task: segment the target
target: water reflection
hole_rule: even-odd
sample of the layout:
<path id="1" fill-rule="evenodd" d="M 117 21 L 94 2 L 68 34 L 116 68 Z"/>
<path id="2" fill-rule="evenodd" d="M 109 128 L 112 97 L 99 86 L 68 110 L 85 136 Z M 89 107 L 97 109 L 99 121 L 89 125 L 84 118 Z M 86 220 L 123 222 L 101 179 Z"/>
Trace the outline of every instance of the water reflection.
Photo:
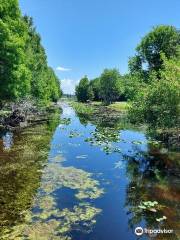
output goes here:
<path id="1" fill-rule="evenodd" d="M 15 239 L 15 236 L 10 238 L 8 234 L 12 231 L 16 231 L 19 232 L 18 226 L 20 226 L 24 221 L 26 215 L 26 211 L 30 208 L 33 203 L 33 199 L 40 184 L 41 172 L 42 167 L 46 164 L 47 156 L 49 149 L 49 144 L 52 137 L 53 132 L 57 125 L 59 117 L 59 113 L 53 114 L 54 118 L 52 122 L 50 119 L 49 123 L 33 126 L 32 128 L 28 128 L 20 132 L 16 132 L 14 135 L 9 133 L 4 136 L 0 142 L 0 189 L 0 239 Z M 12 142 L 12 135 L 13 137 L 13 145 Z"/>
<path id="2" fill-rule="evenodd" d="M 138 129 L 134 129 L 125 119 L 108 113 L 98 116 L 77 116 L 72 108 L 63 103 L 63 113 L 59 121 L 59 114 L 53 115 L 53 119 L 46 124 L 35 126 L 14 134 L 12 144 L 7 152 L 4 148 L 4 143 L 0 140 L 0 168 L 1 172 L 0 179 L 0 239 L 33 239 L 88 240 L 107 240 L 111 239 L 116 240 L 123 239 L 132 240 L 137 239 L 134 233 L 135 227 L 178 229 L 180 227 L 178 222 L 180 217 L 178 212 L 180 199 L 179 190 L 179 152 L 170 152 L 158 143 L 149 138 Z M 175 232 L 172 236 L 158 235 L 153 239 L 179 239 Z M 10 142 L 10 137 L 6 136 L 6 142 Z M 141 239 L 151 239 L 147 235 Z"/>
<path id="3" fill-rule="evenodd" d="M 91 133 L 91 137 L 90 137 L 84 141 L 91 143 L 91 146 L 100 146 L 103 151 L 107 154 L 118 153 L 123 157 L 120 161 L 115 162 L 115 169 L 120 169 L 125 168 L 129 182 L 126 187 L 126 198 L 124 206 L 127 210 L 128 222 L 129 227 L 134 233 L 134 229 L 139 226 L 145 227 L 151 229 L 171 229 L 175 230 L 173 234 L 159 235 L 153 237 L 153 239 L 179 239 L 180 220 L 180 193 L 179 170 L 180 164 L 179 160 L 180 156 L 178 152 L 171 152 L 161 144 L 156 141 L 149 138 L 149 136 L 142 140 L 131 140 L 132 131 L 131 130 L 126 139 L 122 138 L 123 129 L 132 128 L 123 122 L 121 118 L 117 118 L 111 122 L 110 126 L 106 124 L 107 116 L 103 119 L 88 117 L 86 124 L 91 123 L 96 126 L 95 130 Z M 85 121 L 81 113 L 80 118 L 81 124 Z M 143 239 L 147 237 L 142 236 Z"/>
<path id="4" fill-rule="evenodd" d="M 11 146 L 12 148 L 13 142 L 13 133 L 11 132 L 7 132 L 3 135 L 2 140 L 3 138 L 3 144 L 4 150 L 10 150 Z"/>
<path id="5" fill-rule="evenodd" d="M 178 220 L 179 222 L 179 214 L 178 210 L 180 207 L 179 203 L 180 199 L 179 179 L 177 175 L 177 168 L 176 161 L 172 162 L 170 157 L 167 155 L 162 155 L 159 149 L 151 149 L 150 147 L 148 154 L 142 154 L 142 158 L 137 160 L 136 158 L 132 157 L 128 157 L 127 168 L 127 174 L 130 180 L 126 192 L 127 192 L 125 205 L 128 209 L 129 217 L 129 225 L 131 229 L 135 229 L 135 227 L 139 226 L 143 226 L 150 229 L 156 229 L 161 228 L 178 230 L 180 226 Z M 165 236 L 166 235 L 154 237 L 156 239 L 178 239 L 178 231 L 173 234 Z M 149 201 L 155 201 L 158 203 L 153 205 L 143 204 Z"/>

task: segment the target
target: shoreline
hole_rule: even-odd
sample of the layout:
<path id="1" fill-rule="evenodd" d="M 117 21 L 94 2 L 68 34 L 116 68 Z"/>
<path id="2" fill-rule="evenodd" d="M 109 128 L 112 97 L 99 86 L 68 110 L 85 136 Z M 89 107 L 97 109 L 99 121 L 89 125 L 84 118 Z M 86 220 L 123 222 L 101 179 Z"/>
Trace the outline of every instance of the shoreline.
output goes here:
<path id="1" fill-rule="evenodd" d="M 36 104 L 34 104 L 34 102 L 29 101 L 25 103 L 23 102 L 17 104 L 13 103 L 9 104 L 8 106 L 4 106 L 0 111 L 0 129 L 1 131 L 6 130 L 11 130 L 11 131 L 24 128 L 31 126 L 35 124 L 40 124 L 40 123 L 48 121 L 52 113 L 59 109 L 60 111 L 60 106 L 56 103 L 51 103 L 51 105 L 49 106 L 41 106 L 41 107 Z"/>

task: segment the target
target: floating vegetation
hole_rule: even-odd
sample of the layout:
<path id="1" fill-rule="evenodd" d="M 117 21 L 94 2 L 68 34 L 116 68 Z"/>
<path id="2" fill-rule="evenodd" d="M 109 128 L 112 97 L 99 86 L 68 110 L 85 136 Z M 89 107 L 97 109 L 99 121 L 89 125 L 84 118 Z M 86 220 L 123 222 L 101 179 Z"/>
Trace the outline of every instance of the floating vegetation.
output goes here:
<path id="1" fill-rule="evenodd" d="M 92 133 L 93 137 L 96 140 L 94 141 L 101 142 L 106 142 L 104 143 L 113 142 L 119 142 L 120 140 L 120 136 L 119 131 L 116 130 L 116 129 L 108 127 L 109 128 L 96 129 L 95 132 Z"/>
<path id="2" fill-rule="evenodd" d="M 65 167 L 61 166 L 59 167 L 58 168 L 56 164 L 49 164 L 48 168 L 45 170 L 44 175 L 45 177 L 42 178 L 42 186 L 41 188 L 43 192 L 48 193 L 52 193 L 57 189 L 65 187 L 75 190 L 77 190 L 77 194 L 75 196 L 79 199 L 83 199 L 87 198 L 94 199 L 100 197 L 103 192 L 103 190 L 99 188 L 99 182 L 91 178 L 92 174 L 86 172 L 80 169 L 79 169 L 72 167 Z"/>
<path id="3" fill-rule="evenodd" d="M 156 221 L 160 222 L 166 220 L 167 218 L 168 217 L 164 216 L 160 218 L 156 218 Z"/>
<path id="4" fill-rule="evenodd" d="M 95 199 L 99 197 L 103 194 L 103 189 L 99 189 L 99 182 L 91 178 L 92 174 L 86 172 L 80 169 L 77 169 L 73 167 L 64 167 L 60 164 L 50 163 L 43 172 L 42 181 L 38 194 L 35 199 L 32 210 L 23 213 L 26 223 L 15 227 L 5 234 L 3 239 L 28 239 L 33 240 L 38 239 L 43 239 L 47 240 L 52 239 L 70 240 L 71 238 L 70 234 L 72 230 L 91 232 L 92 227 L 96 222 L 95 218 L 101 211 L 101 210 L 82 200 L 89 199 Z M 79 202 L 71 208 L 59 208 L 57 204 L 55 191 L 63 188 L 67 188 L 75 190 L 75 196 Z"/>
<path id="5" fill-rule="evenodd" d="M 60 124 L 67 125 L 69 125 L 71 122 L 71 118 L 63 118 L 61 119 L 60 120 Z"/>
<path id="6" fill-rule="evenodd" d="M 153 213 L 158 213 L 159 216 L 159 212 L 158 211 L 162 209 L 163 206 L 162 205 L 158 205 L 160 204 L 156 201 L 145 201 L 143 202 L 138 206 L 141 210 L 146 211 L 155 212 Z M 162 216 L 164 217 L 156 218 L 156 221 L 160 222 L 167 219 L 167 217 L 166 216 Z"/>
<path id="7" fill-rule="evenodd" d="M 101 146 L 103 151 L 108 155 L 108 154 L 115 153 L 122 153 L 122 150 L 119 148 L 115 146 L 112 146 L 112 142 L 120 142 L 120 139 L 119 132 L 112 128 L 103 128 L 105 129 L 101 129 L 101 131 L 98 131 L 96 128 L 95 132 L 91 132 L 92 137 L 87 138 L 86 137 L 85 142 L 89 142 L 92 146 Z"/>
<path id="8" fill-rule="evenodd" d="M 159 141 L 149 139 L 147 142 L 148 144 L 154 147 L 159 147 L 161 144 L 161 142 Z"/>
<path id="9" fill-rule="evenodd" d="M 82 136 L 82 134 L 77 132 L 75 129 L 74 131 L 70 131 L 69 137 L 72 138 Z"/>
<path id="10" fill-rule="evenodd" d="M 144 202 L 143 202 L 138 206 L 139 208 L 144 210 L 148 210 L 152 212 L 157 212 L 157 210 L 159 207 L 158 206 L 158 202 L 156 201 L 151 202 L 153 201 L 146 201 Z"/>
<path id="11" fill-rule="evenodd" d="M 132 144 L 139 145 L 141 145 L 145 143 L 146 142 L 140 141 L 132 141 Z"/>
<path id="12" fill-rule="evenodd" d="M 101 149 L 108 155 L 112 153 L 122 153 L 122 150 L 120 148 L 116 147 L 113 146 L 108 144 L 109 145 L 107 145 Z"/>

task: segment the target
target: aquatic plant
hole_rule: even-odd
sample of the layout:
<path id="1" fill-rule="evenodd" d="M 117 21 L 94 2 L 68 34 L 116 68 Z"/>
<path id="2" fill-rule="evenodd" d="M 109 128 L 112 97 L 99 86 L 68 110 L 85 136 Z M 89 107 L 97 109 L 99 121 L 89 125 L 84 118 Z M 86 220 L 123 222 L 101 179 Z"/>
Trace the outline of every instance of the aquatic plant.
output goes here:
<path id="1" fill-rule="evenodd" d="M 77 114 L 89 115 L 93 114 L 95 110 L 93 106 L 89 104 L 86 104 L 78 102 L 71 102 L 70 104 L 74 109 Z"/>
<path id="2" fill-rule="evenodd" d="M 103 151 L 108 155 L 108 154 L 115 153 L 121 153 L 122 151 L 120 148 L 112 145 L 112 142 L 118 142 L 122 141 L 120 139 L 119 132 L 114 129 L 110 128 L 106 128 L 99 130 L 100 129 L 96 129 L 94 133 L 93 131 L 91 134 L 92 137 L 87 138 L 86 137 L 85 142 L 89 142 L 92 146 L 101 146 Z"/>
<path id="3" fill-rule="evenodd" d="M 65 125 L 69 125 L 71 123 L 71 119 L 69 118 L 64 118 L 60 119 L 60 124 Z"/>
<path id="4" fill-rule="evenodd" d="M 10 229 L 3 234 L 5 240 L 6 238 L 11 239 L 28 239 L 33 240 L 38 239 L 62 239 L 71 240 L 70 234 L 73 229 L 79 231 L 81 230 L 89 232 L 94 224 L 96 223 L 95 217 L 102 211 L 83 200 L 88 199 L 95 199 L 99 197 L 103 194 L 103 189 L 99 189 L 99 184 L 97 180 L 92 179 L 92 174 L 86 172 L 80 169 L 77 169 L 73 167 L 63 167 L 61 161 L 53 163 L 54 156 L 48 166 L 43 170 L 42 182 L 32 208 L 31 211 L 25 211 L 23 214 L 25 221 L 24 223 Z M 75 196 L 79 202 L 71 208 L 59 208 L 57 204 L 55 191 L 59 189 L 63 189 L 64 188 L 75 190 Z"/>
<path id="5" fill-rule="evenodd" d="M 143 202 L 138 206 L 140 209 L 147 210 L 154 212 L 157 212 L 157 209 L 155 208 L 158 208 L 158 202 L 156 201 L 145 201 Z"/>
<path id="6" fill-rule="evenodd" d="M 82 134 L 75 130 L 71 130 L 73 131 L 70 131 L 69 138 L 72 138 L 82 136 Z"/>

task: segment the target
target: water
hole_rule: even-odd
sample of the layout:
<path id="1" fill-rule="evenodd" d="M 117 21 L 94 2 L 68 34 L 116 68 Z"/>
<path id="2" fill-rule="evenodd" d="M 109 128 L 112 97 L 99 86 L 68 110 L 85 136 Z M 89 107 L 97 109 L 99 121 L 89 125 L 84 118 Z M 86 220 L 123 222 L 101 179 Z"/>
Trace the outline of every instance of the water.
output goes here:
<path id="1" fill-rule="evenodd" d="M 67 103 L 62 104 L 63 111 L 60 122 L 57 114 L 46 124 L 35 126 L 16 133 L 2 133 L 0 143 L 0 168 L 1 172 L 0 181 L 0 239 L 27 239 L 96 240 L 117 240 L 152 239 L 147 234 L 137 237 L 134 233 L 135 228 L 139 226 L 151 229 L 162 228 L 179 230 L 179 202 L 180 198 L 179 185 L 179 152 L 170 152 L 148 139 L 144 132 L 127 126 L 123 130 L 119 129 L 118 121 L 114 122 L 99 121 L 87 119 L 82 116 L 78 117 L 73 109 Z M 173 233 L 154 236 L 153 239 L 178 239 L 178 230 Z M 152 202 L 157 201 L 153 206 L 146 205 L 148 201 Z M 164 215 L 168 219 L 162 219 Z"/>

